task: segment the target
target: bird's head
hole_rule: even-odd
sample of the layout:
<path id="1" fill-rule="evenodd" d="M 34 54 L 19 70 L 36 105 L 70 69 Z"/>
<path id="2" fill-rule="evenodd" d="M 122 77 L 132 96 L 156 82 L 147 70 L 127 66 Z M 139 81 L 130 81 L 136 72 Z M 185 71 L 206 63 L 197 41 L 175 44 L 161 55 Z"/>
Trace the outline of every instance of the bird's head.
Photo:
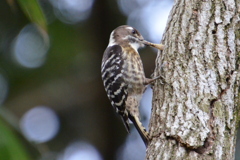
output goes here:
<path id="1" fill-rule="evenodd" d="M 129 45 L 136 50 L 137 50 L 140 48 L 145 46 L 145 45 L 154 47 L 160 49 L 155 45 L 159 45 L 158 44 L 154 44 L 149 42 L 145 40 L 144 39 L 142 35 L 140 34 L 138 30 L 130 26 L 126 25 L 123 25 L 118 27 L 114 30 L 113 30 L 110 36 L 109 45 L 107 46 L 118 45 L 125 46 Z"/>

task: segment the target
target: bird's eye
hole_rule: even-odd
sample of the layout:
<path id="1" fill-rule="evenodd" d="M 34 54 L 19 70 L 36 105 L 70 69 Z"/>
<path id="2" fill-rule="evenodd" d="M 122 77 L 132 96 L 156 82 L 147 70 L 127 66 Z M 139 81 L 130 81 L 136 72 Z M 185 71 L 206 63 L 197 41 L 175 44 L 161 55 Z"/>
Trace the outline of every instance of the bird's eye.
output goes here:
<path id="1" fill-rule="evenodd" d="M 134 28 L 132 31 L 132 34 L 136 34 L 136 30 Z"/>

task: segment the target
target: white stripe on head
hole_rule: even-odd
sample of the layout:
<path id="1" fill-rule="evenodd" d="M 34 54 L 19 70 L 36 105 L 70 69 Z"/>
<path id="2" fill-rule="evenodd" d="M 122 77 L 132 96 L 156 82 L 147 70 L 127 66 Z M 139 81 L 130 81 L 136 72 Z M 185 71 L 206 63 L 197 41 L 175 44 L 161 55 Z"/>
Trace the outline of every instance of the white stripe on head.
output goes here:
<path id="1" fill-rule="evenodd" d="M 115 45 L 115 43 L 116 45 L 115 40 L 113 36 L 114 32 L 113 30 L 110 35 L 110 37 L 108 47 L 111 46 Z"/>
<path id="2" fill-rule="evenodd" d="M 130 36 L 128 35 L 124 37 L 123 36 L 122 40 L 126 40 L 129 39 Z"/>
<path id="3" fill-rule="evenodd" d="M 130 27 L 126 27 L 126 29 L 133 30 L 133 28 L 129 26 Z"/>

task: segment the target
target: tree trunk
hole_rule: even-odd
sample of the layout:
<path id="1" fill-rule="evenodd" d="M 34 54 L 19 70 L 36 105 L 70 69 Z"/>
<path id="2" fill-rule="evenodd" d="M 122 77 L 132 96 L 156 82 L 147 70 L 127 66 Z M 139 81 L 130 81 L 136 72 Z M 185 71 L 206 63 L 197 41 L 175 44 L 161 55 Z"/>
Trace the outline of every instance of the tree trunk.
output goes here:
<path id="1" fill-rule="evenodd" d="M 146 160 L 162 160 L 167 159 L 180 160 L 193 159 L 225 160 L 234 159 L 237 127 L 238 123 L 238 108 L 240 100 L 238 94 L 239 90 L 240 36 L 240 23 L 239 19 L 240 3 L 233 0 L 223 0 L 217 1 L 205 0 L 201 1 L 195 0 L 176 0 L 175 4 L 170 14 L 166 30 L 162 42 L 165 46 L 165 50 L 159 53 L 156 62 L 155 76 L 160 75 L 165 76 L 165 83 L 161 84 L 159 80 L 155 83 L 153 91 L 153 104 L 150 128 L 149 132 L 153 137 L 147 150 Z"/>

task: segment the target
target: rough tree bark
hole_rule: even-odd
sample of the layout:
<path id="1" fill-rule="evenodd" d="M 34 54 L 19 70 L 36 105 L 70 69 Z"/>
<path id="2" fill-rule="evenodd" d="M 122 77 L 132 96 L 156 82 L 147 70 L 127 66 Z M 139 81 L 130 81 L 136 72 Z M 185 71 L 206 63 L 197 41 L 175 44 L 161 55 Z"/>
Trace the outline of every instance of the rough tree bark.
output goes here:
<path id="1" fill-rule="evenodd" d="M 161 85 L 160 80 L 154 84 L 153 106 L 149 133 L 154 137 L 147 149 L 146 160 L 162 160 L 171 159 L 175 160 L 198 159 L 225 160 L 234 159 L 236 136 L 238 121 L 239 92 L 240 32 L 240 23 L 239 19 L 240 3 L 235 0 L 219 0 L 215 1 L 209 0 L 176 0 L 170 15 L 164 36 L 162 42 L 166 47 L 164 51 L 159 52 L 156 62 L 155 76 L 160 74 L 164 76 L 166 83 Z"/>

